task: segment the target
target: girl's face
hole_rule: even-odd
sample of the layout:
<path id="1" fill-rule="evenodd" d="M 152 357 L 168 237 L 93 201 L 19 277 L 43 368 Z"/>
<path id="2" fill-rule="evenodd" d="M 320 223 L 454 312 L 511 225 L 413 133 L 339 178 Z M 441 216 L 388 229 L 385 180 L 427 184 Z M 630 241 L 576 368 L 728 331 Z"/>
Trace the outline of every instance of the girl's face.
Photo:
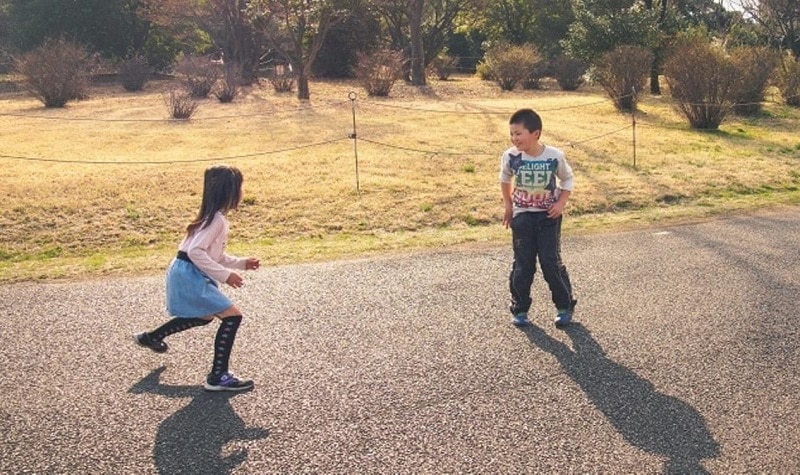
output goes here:
<path id="1" fill-rule="evenodd" d="M 538 151 L 538 142 L 540 134 L 540 130 L 532 132 L 528 131 L 523 124 L 510 124 L 510 138 L 512 143 L 518 150 L 534 156 Z"/>

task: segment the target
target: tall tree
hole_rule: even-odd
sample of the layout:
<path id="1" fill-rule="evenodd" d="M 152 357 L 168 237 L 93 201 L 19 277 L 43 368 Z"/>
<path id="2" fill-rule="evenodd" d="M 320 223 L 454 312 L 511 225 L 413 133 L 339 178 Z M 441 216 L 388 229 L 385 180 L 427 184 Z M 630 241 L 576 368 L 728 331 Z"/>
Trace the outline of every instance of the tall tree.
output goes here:
<path id="1" fill-rule="evenodd" d="M 409 0 L 409 27 L 411 51 L 411 85 L 421 86 L 426 84 L 425 63 L 425 52 L 423 47 L 422 34 L 423 11 L 425 7 L 425 0 Z"/>
<path id="2" fill-rule="evenodd" d="M 800 60 L 800 0 L 740 0 L 740 8 L 751 18 L 764 28 L 773 45 L 791 51 L 795 58 Z"/>
<path id="3" fill-rule="evenodd" d="M 650 70 L 650 93 L 660 95 L 661 93 L 659 76 L 660 70 L 660 64 L 663 58 L 661 58 L 661 49 L 657 46 L 653 50 L 652 63 Z M 666 19 L 668 0 L 644 0 L 645 7 L 650 11 L 655 13 L 656 23 L 659 31 L 663 33 Z"/>
<path id="4" fill-rule="evenodd" d="M 575 18 L 570 0 L 488 0 L 487 5 L 479 11 L 481 27 L 487 34 L 492 42 L 502 42 L 514 45 L 535 44 L 540 52 L 550 59 L 560 56 L 562 49 L 560 42 L 566 37 L 570 25 Z"/>
<path id="5" fill-rule="evenodd" d="M 305 101 L 310 98 L 309 80 L 311 76 L 313 63 L 321 48 L 331 26 L 343 16 L 339 14 L 337 0 L 250 0 L 250 15 L 259 26 L 260 30 L 267 38 L 271 47 L 284 56 L 290 63 L 297 76 L 298 91 L 297 98 Z"/>
<path id="6" fill-rule="evenodd" d="M 12 29 L 14 23 L 11 17 L 11 5 L 9 0 L 0 0 L 0 56 L 2 56 L 5 49 L 10 47 L 13 34 Z M 0 57 L 0 63 L 4 62 L 3 57 Z"/>
<path id="7" fill-rule="evenodd" d="M 658 43 L 658 32 L 654 12 L 640 7 L 636 0 L 577 0 L 575 10 L 576 20 L 570 27 L 570 32 L 564 42 L 565 47 L 570 54 L 589 63 L 593 63 L 596 59 L 620 45 L 641 46 L 651 48 Z"/>
<path id="8" fill-rule="evenodd" d="M 262 37 L 253 23 L 248 11 L 249 0 L 207 0 L 207 6 L 212 22 L 208 25 L 211 32 L 223 54 L 223 61 L 236 64 L 241 67 L 242 79 L 249 83 L 257 80 L 259 65 L 264 49 Z"/>
<path id="9" fill-rule="evenodd" d="M 442 52 L 455 29 L 456 21 L 461 15 L 473 9 L 481 0 L 374 0 L 374 7 L 383 19 L 391 49 L 403 51 L 410 58 L 409 78 L 414 85 L 425 85 L 425 69 L 436 56 Z"/>
<path id="10" fill-rule="evenodd" d="M 314 76 L 337 78 L 350 78 L 355 76 L 359 54 L 369 54 L 381 47 L 381 22 L 376 12 L 370 6 L 370 0 L 347 0 L 347 4 L 341 9 L 343 17 L 333 24 L 327 34 L 313 66 Z"/>
<path id="11" fill-rule="evenodd" d="M 45 39 L 63 36 L 87 46 L 94 51 L 110 57 L 125 57 L 129 52 L 138 48 L 144 43 L 147 33 L 148 25 L 139 18 L 141 4 L 140 0 L 75 0 L 68 2 L 61 0 L 7 0 L 8 14 L 14 23 L 18 34 L 14 40 L 19 49 L 27 50 L 41 44 Z"/>
<path id="12" fill-rule="evenodd" d="M 242 78 L 249 83 L 257 78 L 259 63 L 264 50 L 263 39 L 248 12 L 250 0 L 144 0 L 146 4 L 146 9 L 148 18 L 180 37 L 187 43 L 194 43 L 198 41 L 197 34 L 198 29 L 206 33 L 215 47 L 222 53 L 224 62 L 238 64 L 242 69 Z"/>

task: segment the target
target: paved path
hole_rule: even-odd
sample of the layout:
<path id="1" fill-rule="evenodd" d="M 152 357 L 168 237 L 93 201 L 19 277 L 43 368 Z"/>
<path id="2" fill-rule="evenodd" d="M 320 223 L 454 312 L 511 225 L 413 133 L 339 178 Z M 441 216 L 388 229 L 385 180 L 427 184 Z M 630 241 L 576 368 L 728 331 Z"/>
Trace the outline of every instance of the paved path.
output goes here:
<path id="1" fill-rule="evenodd" d="M 268 268 L 248 275 L 244 288 L 231 292 L 246 314 L 231 364 L 234 370 L 258 381 L 254 391 L 236 396 L 204 393 L 199 386 L 209 366 L 214 329 L 206 326 L 170 338 L 170 353 L 160 356 L 132 345 L 131 333 L 163 322 L 163 277 L 0 286 L 4 319 L 0 347 L 0 472 L 5 473 L 480 473 L 754 473 L 800 473 L 800 334 L 798 324 L 800 281 L 800 208 L 784 212 L 639 232 L 565 238 L 564 251 L 580 300 L 576 325 L 565 331 L 555 330 L 542 280 L 535 283 L 534 327 L 525 332 L 511 327 L 506 309 L 506 276 L 511 253 L 507 247 L 461 249 L 399 257 Z"/>

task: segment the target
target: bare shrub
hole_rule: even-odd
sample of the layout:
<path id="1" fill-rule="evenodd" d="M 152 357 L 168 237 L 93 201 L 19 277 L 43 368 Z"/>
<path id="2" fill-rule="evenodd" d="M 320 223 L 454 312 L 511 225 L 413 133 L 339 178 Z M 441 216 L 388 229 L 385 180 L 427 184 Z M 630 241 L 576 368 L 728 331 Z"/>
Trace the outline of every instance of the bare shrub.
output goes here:
<path id="1" fill-rule="evenodd" d="M 795 107 L 800 107 L 800 62 L 789 55 L 787 55 L 782 62 L 777 79 L 777 84 L 784 102 L 788 105 Z"/>
<path id="2" fill-rule="evenodd" d="M 143 90 L 153 71 L 144 57 L 139 55 L 135 55 L 123 62 L 119 69 L 118 74 L 123 87 L 126 91 L 133 92 Z"/>
<path id="3" fill-rule="evenodd" d="M 733 109 L 736 114 L 743 115 L 754 115 L 760 112 L 767 87 L 778 62 L 779 58 L 776 52 L 766 47 L 752 47 L 747 46 L 737 48 L 731 52 L 731 59 L 736 71 L 737 81 L 733 97 L 735 103 Z"/>
<path id="4" fill-rule="evenodd" d="M 482 80 L 487 81 L 493 81 L 494 79 L 492 76 L 489 66 L 485 62 L 481 61 L 476 66 L 476 73 L 475 71 L 476 76 Z"/>
<path id="5" fill-rule="evenodd" d="M 68 101 L 88 98 L 88 89 L 94 61 L 83 47 L 65 39 L 61 38 L 56 40 L 52 39 L 47 40 L 39 47 L 15 61 L 15 69 L 23 78 L 23 87 L 47 107 L 64 107 Z"/>
<path id="6" fill-rule="evenodd" d="M 585 82 L 585 75 L 587 71 L 587 67 L 585 63 L 579 59 L 568 56 L 561 56 L 554 62 L 553 69 L 553 75 L 562 90 L 567 91 L 574 91 L 581 87 Z"/>
<path id="7" fill-rule="evenodd" d="M 8 74 L 13 72 L 13 57 L 10 52 L 0 47 L 0 74 Z"/>
<path id="8" fill-rule="evenodd" d="M 717 47 L 702 39 L 690 39 L 679 42 L 675 51 L 665 63 L 664 68 L 667 83 L 680 111 L 687 117 L 692 128 L 716 130 L 732 108 L 737 72 L 730 59 Z"/>
<path id="9" fill-rule="evenodd" d="M 527 80 L 536 66 L 541 63 L 542 58 L 535 46 L 529 44 L 521 45 L 512 45 L 502 44 L 492 48 L 485 54 L 483 62 L 489 75 L 503 90 L 509 91 L 514 89 L 516 85 Z"/>
<path id="10" fill-rule="evenodd" d="M 192 92 L 185 89 L 176 88 L 169 91 L 169 93 L 164 95 L 164 100 L 171 118 L 176 119 L 187 120 L 191 118 L 198 108 L 198 103 Z"/>
<path id="11" fill-rule="evenodd" d="M 635 111 L 640 96 L 645 89 L 653 59 L 653 54 L 646 48 L 624 45 L 618 47 L 602 56 L 596 65 L 593 74 L 593 78 L 604 90 L 612 100 L 616 108 L 621 111 Z"/>
<path id="12" fill-rule="evenodd" d="M 276 64 L 273 68 L 268 77 L 269 81 L 273 87 L 274 91 L 278 93 L 282 93 L 293 92 L 295 84 L 295 75 L 290 65 L 286 64 Z"/>
<path id="13" fill-rule="evenodd" d="M 208 96 L 217 82 L 222 76 L 222 70 L 219 64 L 215 63 L 210 57 L 204 56 L 194 56 L 188 55 L 181 58 L 174 70 L 183 77 L 191 94 L 195 98 L 204 98 Z"/>
<path id="14" fill-rule="evenodd" d="M 231 103 L 239 93 L 239 85 L 242 79 L 242 68 L 239 62 L 226 62 L 224 66 L 224 77 L 217 85 L 214 93 L 215 95 L 221 103 Z"/>
<path id="15" fill-rule="evenodd" d="M 528 90 L 539 90 L 543 88 L 542 84 L 542 80 L 550 74 L 552 67 L 547 60 L 541 59 L 532 68 L 522 82 L 523 89 Z"/>
<path id="16" fill-rule="evenodd" d="M 441 54 L 432 60 L 429 66 L 429 71 L 431 75 L 442 81 L 448 80 L 451 75 L 456 71 L 458 62 L 457 58 L 445 54 Z"/>
<path id="17" fill-rule="evenodd" d="M 357 64 L 355 74 L 360 83 L 365 89 L 369 96 L 379 96 L 383 97 L 388 96 L 393 86 L 398 79 L 402 77 L 405 60 L 402 52 L 384 49 L 368 54 L 359 53 L 357 56 Z"/>

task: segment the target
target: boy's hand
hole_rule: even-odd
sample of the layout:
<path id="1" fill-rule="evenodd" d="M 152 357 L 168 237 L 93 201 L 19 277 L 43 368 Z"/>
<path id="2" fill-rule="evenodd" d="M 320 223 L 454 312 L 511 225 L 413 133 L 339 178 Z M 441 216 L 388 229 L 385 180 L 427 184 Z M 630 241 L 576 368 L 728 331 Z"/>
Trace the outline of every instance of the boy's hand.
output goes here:
<path id="1" fill-rule="evenodd" d="M 548 218 L 554 219 L 559 217 L 563 214 L 563 210 L 565 206 L 565 202 L 557 201 L 549 206 L 547 212 Z"/>
<path id="2" fill-rule="evenodd" d="M 260 267 L 260 263 L 259 259 L 251 257 L 247 259 L 246 264 L 246 270 L 254 270 L 259 268 Z"/>
<path id="3" fill-rule="evenodd" d="M 234 272 L 231 272 L 231 273 L 225 283 L 234 288 L 238 288 L 242 286 L 243 282 L 243 280 L 241 276 Z"/>
<path id="4" fill-rule="evenodd" d="M 513 218 L 513 209 L 512 205 L 508 205 L 504 207 L 504 209 L 503 224 L 506 230 L 507 229 L 508 229 L 511 224 L 511 222 Z"/>

